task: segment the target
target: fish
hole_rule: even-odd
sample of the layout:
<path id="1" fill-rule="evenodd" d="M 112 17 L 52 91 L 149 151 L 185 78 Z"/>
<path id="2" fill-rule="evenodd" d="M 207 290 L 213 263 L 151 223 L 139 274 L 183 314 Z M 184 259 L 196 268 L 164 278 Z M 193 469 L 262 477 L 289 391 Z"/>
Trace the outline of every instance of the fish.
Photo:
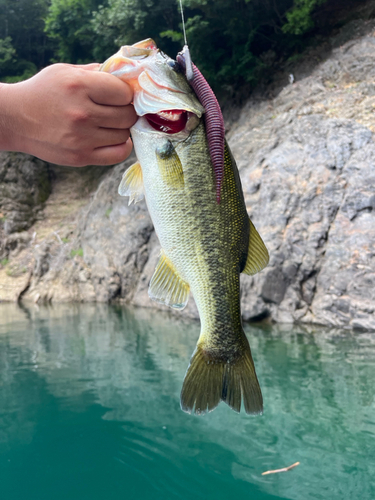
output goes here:
<path id="1" fill-rule="evenodd" d="M 134 92 L 133 103 L 138 118 L 130 133 L 138 161 L 126 170 L 119 187 L 119 195 L 129 196 L 129 205 L 145 198 L 161 247 L 159 259 L 149 285 L 149 296 L 152 300 L 181 311 L 187 304 L 191 292 L 196 303 L 201 323 L 201 331 L 183 382 L 180 399 L 181 409 L 188 413 L 202 415 L 212 411 L 223 401 L 238 413 L 242 406 L 247 414 L 261 414 L 263 410 L 263 399 L 248 340 L 243 330 L 240 305 L 240 273 L 253 275 L 265 268 L 269 260 L 267 248 L 247 213 L 238 169 L 227 142 L 223 138 L 221 175 L 216 176 L 211 143 L 207 137 L 208 113 L 185 75 L 183 55 L 174 60 L 161 51 L 151 38 L 131 45 L 124 46 L 101 65 L 100 70 L 111 73 L 129 84 Z"/>

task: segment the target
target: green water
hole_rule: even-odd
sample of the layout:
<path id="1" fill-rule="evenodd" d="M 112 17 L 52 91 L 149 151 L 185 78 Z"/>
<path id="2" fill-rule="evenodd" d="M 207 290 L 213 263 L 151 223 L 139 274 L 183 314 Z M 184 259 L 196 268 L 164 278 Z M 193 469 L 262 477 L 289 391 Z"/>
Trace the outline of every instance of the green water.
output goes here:
<path id="1" fill-rule="evenodd" d="M 178 320 L 160 312 L 92 305 L 42 308 L 0 304 L 0 500 L 225 499 L 267 500 L 276 499 L 349 499 L 374 500 L 375 493 L 375 335 L 293 327 L 246 327 L 264 396 L 266 412 L 260 417 L 239 416 L 222 403 L 214 412 L 202 417 L 189 416 L 179 409 L 179 394 L 185 371 L 199 332 L 199 323 Z M 262 476 L 263 471 L 284 467 L 298 461 L 299 466 L 287 473 Z"/>

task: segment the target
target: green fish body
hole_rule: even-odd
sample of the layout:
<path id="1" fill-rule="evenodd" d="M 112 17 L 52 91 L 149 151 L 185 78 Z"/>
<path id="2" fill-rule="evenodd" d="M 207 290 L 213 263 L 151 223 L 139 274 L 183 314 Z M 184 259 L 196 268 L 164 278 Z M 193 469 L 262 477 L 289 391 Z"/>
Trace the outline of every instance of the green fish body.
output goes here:
<path id="1" fill-rule="evenodd" d="M 234 410 L 240 411 L 242 400 L 246 413 L 262 413 L 262 395 L 256 375 L 249 344 L 242 327 L 240 304 L 240 273 L 255 274 L 268 264 L 268 252 L 247 214 L 238 171 L 229 147 L 225 145 L 224 175 L 220 204 L 216 199 L 215 178 L 211 164 L 204 123 L 200 114 L 204 112 L 185 81 L 179 87 L 172 72 L 173 87 L 184 89 L 176 97 L 173 93 L 170 110 L 178 109 L 190 114 L 185 129 L 175 133 L 163 133 L 164 121 L 158 130 L 148 122 L 148 113 L 136 110 L 140 117 L 131 131 L 138 162 L 126 171 L 119 189 L 120 194 L 127 195 L 136 202 L 144 193 L 151 217 L 162 248 L 158 264 L 150 283 L 149 294 L 153 300 L 178 309 L 185 308 L 191 290 L 197 306 L 201 322 L 201 333 L 184 380 L 181 396 L 181 406 L 184 411 L 200 414 L 213 410 L 222 399 Z M 163 74 L 158 76 L 158 86 L 164 77 L 166 89 L 171 68 L 166 60 Z M 167 118 L 165 102 L 160 105 L 161 116 Z M 188 91 L 185 107 L 181 103 L 185 95 Z M 129 77 L 123 79 L 130 83 L 136 81 Z M 102 65 L 107 71 L 109 62 Z M 138 87 L 133 83 L 135 95 Z M 180 73 L 177 78 L 185 80 Z M 118 72 L 118 63 L 113 73 Z"/>

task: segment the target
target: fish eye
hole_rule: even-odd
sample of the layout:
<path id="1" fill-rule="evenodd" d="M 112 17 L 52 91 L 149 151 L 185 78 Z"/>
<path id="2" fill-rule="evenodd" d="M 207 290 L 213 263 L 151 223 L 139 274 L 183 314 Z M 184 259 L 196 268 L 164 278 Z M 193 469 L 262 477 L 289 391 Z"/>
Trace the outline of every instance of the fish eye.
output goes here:
<path id="1" fill-rule="evenodd" d="M 181 67 L 178 63 L 177 61 L 170 59 L 167 64 L 171 67 L 171 69 L 177 73 L 180 73 L 182 71 Z"/>

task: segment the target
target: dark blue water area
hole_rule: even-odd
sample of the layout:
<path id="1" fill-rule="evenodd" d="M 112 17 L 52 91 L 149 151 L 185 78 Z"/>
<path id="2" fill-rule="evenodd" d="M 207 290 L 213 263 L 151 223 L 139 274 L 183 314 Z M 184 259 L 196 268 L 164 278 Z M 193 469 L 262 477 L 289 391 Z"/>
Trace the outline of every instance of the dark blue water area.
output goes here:
<path id="1" fill-rule="evenodd" d="M 255 417 L 235 413 L 222 403 L 215 411 L 202 417 L 184 414 L 179 407 L 179 395 L 185 372 L 199 333 L 199 323 L 171 316 L 159 311 L 92 305 L 68 305 L 43 307 L 0 304 L 0 500 L 197 499 L 242 499 L 263 500 L 354 499 L 375 499 L 375 335 L 309 327 L 275 326 L 246 326 L 265 402 L 264 415 Z M 300 465 L 285 473 L 262 476 L 262 472 L 287 466 L 299 461 Z"/>

